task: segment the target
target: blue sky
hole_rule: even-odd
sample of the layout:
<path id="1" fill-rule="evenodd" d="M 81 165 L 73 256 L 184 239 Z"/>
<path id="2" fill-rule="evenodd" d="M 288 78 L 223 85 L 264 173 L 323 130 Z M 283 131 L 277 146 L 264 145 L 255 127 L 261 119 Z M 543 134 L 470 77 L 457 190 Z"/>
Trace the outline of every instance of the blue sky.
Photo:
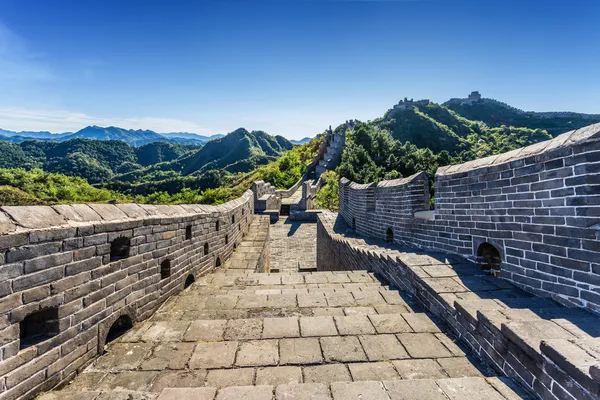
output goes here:
<path id="1" fill-rule="evenodd" d="M 464 97 L 473 90 L 526 110 L 544 111 L 565 110 L 600 114 L 600 1 L 509 0 L 367 1 L 322 0 L 216 1 L 0 0 L 0 129 L 70 131 L 92 124 L 151 129 L 161 132 L 184 131 L 208 134 L 229 132 L 241 126 L 295 138 L 313 135 L 350 118 L 375 119 L 404 97 L 442 102 L 452 97 Z"/>

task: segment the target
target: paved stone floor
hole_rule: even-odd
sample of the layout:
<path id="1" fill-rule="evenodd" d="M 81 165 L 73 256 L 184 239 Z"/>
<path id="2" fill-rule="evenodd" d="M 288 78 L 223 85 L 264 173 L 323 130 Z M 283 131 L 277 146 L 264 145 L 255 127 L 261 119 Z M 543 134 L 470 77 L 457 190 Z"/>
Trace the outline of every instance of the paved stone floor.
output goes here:
<path id="1" fill-rule="evenodd" d="M 247 233 L 240 243 L 236 244 L 236 249 L 230 257 L 224 264 L 224 268 L 237 269 L 249 269 L 254 271 L 258 271 L 260 258 L 265 247 L 265 243 L 269 230 L 269 216 L 253 216 Z"/>
<path id="2" fill-rule="evenodd" d="M 271 270 L 277 269 L 280 271 L 298 271 L 301 269 L 307 269 L 316 268 L 316 223 L 301 221 L 292 221 L 284 217 L 280 217 L 279 221 L 270 227 L 270 238 Z"/>
<path id="3" fill-rule="evenodd" d="M 139 324 L 108 346 L 107 351 L 63 390 L 43 395 L 42 399 L 127 399 L 205 399 L 227 399 L 321 399 L 404 399 L 410 392 L 422 399 L 461 399 L 473 390 L 480 398 L 503 399 L 502 391 L 515 395 L 505 381 L 495 378 L 489 369 L 470 358 L 452 338 L 443 332 L 443 327 L 398 292 L 383 286 L 367 272 L 330 272 L 262 274 L 247 270 L 222 269 L 199 279 L 188 289 L 167 301 L 151 319 Z"/>
<path id="4" fill-rule="evenodd" d="M 500 400 L 526 397 L 511 380 L 495 377 L 490 369 L 469 356 L 468 352 L 445 332 L 444 326 L 424 312 L 411 298 L 382 284 L 371 274 L 364 271 L 256 273 L 249 262 L 247 269 L 224 267 L 196 280 L 189 288 L 171 298 L 148 320 L 137 324 L 125 334 L 106 346 L 106 352 L 61 390 L 43 394 L 39 399 L 48 400 L 70 399 L 97 400 L 309 400 L 398 400 L 402 399 L 427 400 Z M 294 232 L 307 237 L 314 225 L 301 224 Z M 270 232 L 282 232 L 294 225 L 283 222 Z M 289 247 L 309 241 L 288 239 Z M 285 262 L 284 256 L 279 254 L 279 262 Z"/>
<path id="5" fill-rule="evenodd" d="M 301 184 L 298 188 L 290 197 L 282 199 L 282 204 L 298 204 L 302 198 L 302 186 Z"/>

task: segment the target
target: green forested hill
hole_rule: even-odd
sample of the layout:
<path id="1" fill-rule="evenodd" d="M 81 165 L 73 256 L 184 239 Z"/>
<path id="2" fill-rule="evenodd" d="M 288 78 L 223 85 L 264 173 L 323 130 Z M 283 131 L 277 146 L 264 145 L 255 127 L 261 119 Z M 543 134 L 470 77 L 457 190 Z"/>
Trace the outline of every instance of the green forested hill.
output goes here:
<path id="1" fill-rule="evenodd" d="M 186 146 L 161 142 L 155 142 L 139 147 L 133 147 L 122 141 L 104 141 L 85 139 L 72 139 L 63 142 L 47 141 L 26 141 L 18 144 L 0 141 L 0 168 L 40 168 L 46 171 L 84 178 L 91 183 L 98 183 L 110 179 L 116 174 L 129 170 L 142 168 L 143 166 L 165 161 L 171 161 L 188 152 L 198 147 Z"/>
<path id="2" fill-rule="evenodd" d="M 482 98 L 475 101 L 470 101 L 466 99 L 451 99 L 442 105 L 471 120 L 481 121 L 492 127 L 498 127 L 503 125 L 536 129 L 542 129 L 555 136 L 565 132 L 600 122 L 600 114 L 586 114 L 571 112 L 538 112 L 524 111 L 492 99 Z"/>
<path id="3" fill-rule="evenodd" d="M 409 142 L 419 148 L 427 148 L 436 153 L 446 151 L 453 156 L 460 156 L 464 161 L 485 156 L 488 149 L 482 151 L 482 147 L 486 142 L 499 152 L 548 139 L 548 133 L 538 128 L 527 128 L 511 127 L 507 125 L 491 128 L 484 123 L 467 119 L 445 106 L 429 102 L 417 102 L 411 106 L 388 110 L 383 118 L 373 121 L 373 125 L 390 132 L 393 138 L 401 142 Z M 504 143 L 497 143 L 499 140 Z"/>
<path id="4" fill-rule="evenodd" d="M 197 150 L 189 152 L 174 160 L 151 165 L 146 168 L 131 171 L 116 176 L 105 183 L 105 187 L 125 193 L 145 195 L 150 193 L 159 192 L 176 193 L 184 188 L 199 189 L 215 188 L 225 183 L 225 178 L 231 174 L 248 172 L 275 159 L 294 146 L 288 140 L 280 136 L 273 136 L 261 131 L 250 132 L 241 128 L 221 138 L 208 142 L 205 146 Z"/>
<path id="5" fill-rule="evenodd" d="M 18 144 L 0 140 L 0 168 L 39 168 L 47 172 L 82 178 L 91 183 L 129 195 L 146 195 L 157 192 L 177 193 L 185 188 L 198 189 L 214 188 L 223 184 L 226 176 L 231 173 L 246 172 L 274 160 L 292 147 L 291 143 L 281 136 L 273 136 L 261 131 L 250 132 L 241 128 L 221 138 L 211 141 L 204 146 L 188 146 L 163 142 L 153 142 L 136 148 L 120 140 L 103 140 L 73 139 L 60 142 L 56 141 L 25 141 Z"/>
<path id="6" fill-rule="evenodd" d="M 279 188 L 287 188 L 300 179 L 308 162 L 312 159 L 318 150 L 322 140 L 322 135 L 308 143 L 294 148 L 275 160 L 244 173 L 231 174 L 224 171 L 211 170 L 201 175 L 180 176 L 172 170 L 173 178 L 162 181 L 149 182 L 144 186 L 148 191 L 146 195 L 139 194 L 133 195 L 132 191 L 127 195 L 120 191 L 114 191 L 90 185 L 87 181 L 81 178 L 46 172 L 35 168 L 28 170 L 22 168 L 0 169 L 0 205 L 28 205 L 85 202 L 106 202 L 113 199 L 122 202 L 132 202 L 161 204 L 174 203 L 196 203 L 219 204 L 239 196 L 250 187 L 254 180 L 264 180 L 270 182 Z M 194 189 L 198 182 L 213 179 L 212 186 Z M 166 185 L 178 188 L 173 194 L 161 189 Z M 234 164 L 240 165 L 241 161 Z"/>
<path id="7" fill-rule="evenodd" d="M 385 179 L 391 179 L 410 175 L 420 171 L 425 171 L 432 181 L 438 167 L 451 164 L 456 164 L 508 151 L 552 138 L 547 131 L 536 128 L 506 126 L 490 127 L 485 123 L 468 119 L 445 106 L 426 101 L 410 102 L 397 106 L 385 113 L 383 117 L 367 123 L 357 122 L 352 131 L 347 132 L 346 147 L 343 154 L 341 163 L 337 170 L 338 175 L 360 183 L 375 182 Z M 336 203 L 322 194 L 322 203 Z M 335 195 L 330 184 L 326 189 L 331 196 Z"/>

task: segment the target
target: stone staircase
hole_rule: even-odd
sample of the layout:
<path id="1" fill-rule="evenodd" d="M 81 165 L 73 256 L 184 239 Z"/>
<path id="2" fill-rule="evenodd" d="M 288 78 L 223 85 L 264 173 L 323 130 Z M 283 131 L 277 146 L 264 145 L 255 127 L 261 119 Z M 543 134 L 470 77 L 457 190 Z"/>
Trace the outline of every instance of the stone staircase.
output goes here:
<path id="1" fill-rule="evenodd" d="M 472 357 L 445 331 L 445 327 L 402 293 L 384 285 L 372 274 L 365 272 L 257 273 L 250 269 L 229 268 L 226 262 L 222 268 L 199 279 L 185 291 L 169 299 L 150 319 L 136 325 L 122 336 L 107 345 L 105 354 L 98 358 L 63 389 L 43 394 L 39 399 L 139 399 L 219 399 L 318 399 L 348 400 L 353 399 L 511 399 L 528 397 L 510 380 L 496 377 L 492 370 Z"/>
<path id="2" fill-rule="evenodd" d="M 345 143 L 345 133 L 334 133 L 325 153 L 322 158 L 319 162 L 315 169 L 316 177 L 317 179 L 324 171 L 335 169 L 339 165 Z"/>

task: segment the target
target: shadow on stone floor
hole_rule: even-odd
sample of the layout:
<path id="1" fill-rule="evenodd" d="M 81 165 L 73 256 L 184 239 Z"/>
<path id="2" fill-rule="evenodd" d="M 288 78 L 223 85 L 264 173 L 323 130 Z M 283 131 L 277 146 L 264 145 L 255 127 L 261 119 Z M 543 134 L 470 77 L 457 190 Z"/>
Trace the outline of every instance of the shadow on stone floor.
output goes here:
<path id="1" fill-rule="evenodd" d="M 417 248 L 388 243 L 380 239 L 362 236 L 349 226 L 339 214 L 333 227 L 335 233 L 350 239 L 355 239 L 374 249 L 398 252 L 397 260 L 407 268 L 425 270 L 428 281 L 439 295 L 453 296 L 465 306 L 463 311 L 472 311 L 474 318 L 482 311 L 492 315 L 497 312 L 500 318 L 509 321 L 522 321 L 544 323 L 543 321 L 554 322 L 569 332 L 574 333 L 573 340 L 580 333 L 595 338 L 600 338 L 600 318 L 583 309 L 568 307 L 550 298 L 539 297 L 523 290 L 506 280 L 492 276 L 470 261 L 459 256 L 437 252 L 424 251 Z M 469 310 L 469 304 L 474 306 Z"/>
<path id="2" fill-rule="evenodd" d="M 289 232 L 287 234 L 288 237 L 293 236 L 297 231 L 303 224 L 315 224 L 315 222 L 303 221 L 291 221 L 288 219 L 283 223 L 286 225 L 291 225 Z"/>

